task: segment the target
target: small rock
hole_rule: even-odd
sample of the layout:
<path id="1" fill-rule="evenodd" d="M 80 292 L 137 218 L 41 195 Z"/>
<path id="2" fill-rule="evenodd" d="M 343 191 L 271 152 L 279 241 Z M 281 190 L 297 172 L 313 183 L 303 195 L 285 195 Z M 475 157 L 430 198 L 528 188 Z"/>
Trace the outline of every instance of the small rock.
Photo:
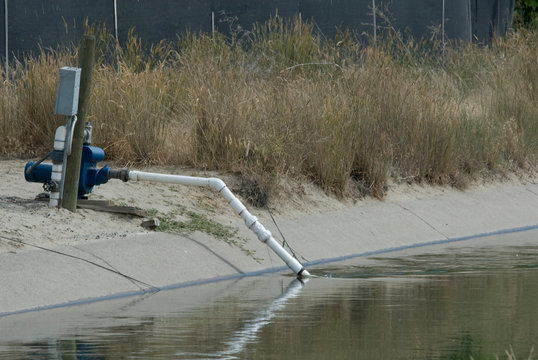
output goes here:
<path id="1" fill-rule="evenodd" d="M 144 219 L 141 224 L 141 225 L 143 228 L 153 230 L 160 225 L 160 223 L 159 219 L 155 218 L 151 218 L 153 219 Z"/>

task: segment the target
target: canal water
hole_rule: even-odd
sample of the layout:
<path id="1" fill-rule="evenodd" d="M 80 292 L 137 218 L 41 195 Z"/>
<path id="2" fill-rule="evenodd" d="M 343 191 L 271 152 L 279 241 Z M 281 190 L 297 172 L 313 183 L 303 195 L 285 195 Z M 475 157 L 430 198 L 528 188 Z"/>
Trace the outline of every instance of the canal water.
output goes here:
<path id="1" fill-rule="evenodd" d="M 150 295 L 9 316 L 0 317 L 0 359 L 333 359 L 510 359 L 506 352 L 526 360 L 538 343 L 538 232 L 534 230 L 520 234 L 413 249 L 370 257 L 360 257 L 339 263 L 320 265 L 309 269 L 317 276 L 303 283 L 285 274 L 274 274 L 169 290 Z"/>

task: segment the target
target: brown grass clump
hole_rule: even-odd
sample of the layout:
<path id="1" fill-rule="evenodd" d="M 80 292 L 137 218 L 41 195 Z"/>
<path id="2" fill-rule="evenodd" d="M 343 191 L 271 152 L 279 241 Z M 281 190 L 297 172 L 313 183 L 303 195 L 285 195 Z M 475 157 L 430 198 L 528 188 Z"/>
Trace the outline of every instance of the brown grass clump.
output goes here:
<path id="1" fill-rule="evenodd" d="M 162 42 L 146 50 L 134 32 L 125 47 L 119 47 L 101 30 L 93 87 L 90 120 L 94 128 L 94 144 L 104 148 L 108 158 L 125 163 L 176 164 L 241 173 L 245 180 L 269 194 L 278 189 L 279 178 L 284 175 L 313 181 L 327 191 L 342 196 L 352 183 L 363 192 L 382 198 L 388 179 L 463 186 L 468 179 L 516 169 L 535 170 L 538 150 L 538 33 L 523 30 L 481 47 L 470 44 L 456 44 L 441 51 L 437 45 L 401 41 L 397 34 L 390 34 L 376 44 L 364 47 L 344 32 L 329 40 L 316 35 L 312 24 L 296 21 L 286 22 L 277 17 L 264 24 L 257 24 L 251 33 L 230 40 L 220 36 L 186 35 L 175 44 Z M 0 153 L 5 156 L 34 156 L 51 149 L 54 129 L 65 120 L 52 115 L 59 67 L 75 65 L 76 49 L 42 53 L 19 64 L 0 85 Z"/>

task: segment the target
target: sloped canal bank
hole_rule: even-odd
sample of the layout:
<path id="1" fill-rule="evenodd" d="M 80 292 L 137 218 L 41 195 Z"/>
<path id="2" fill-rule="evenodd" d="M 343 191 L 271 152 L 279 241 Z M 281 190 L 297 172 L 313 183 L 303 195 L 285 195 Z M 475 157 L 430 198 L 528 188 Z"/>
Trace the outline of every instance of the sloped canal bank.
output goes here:
<path id="1" fill-rule="evenodd" d="M 454 243 L 410 249 L 313 267 L 312 272 L 319 276 L 302 283 L 290 276 L 272 275 L 231 280 L 110 301 L 22 314 L 0 318 L 0 359 L 51 359 L 68 358 L 115 359 L 119 358 L 142 359 L 354 359 L 470 359 L 506 359 L 505 350 L 513 349 L 518 358 L 526 358 L 533 347 L 538 344 L 538 309 L 535 304 L 538 293 L 538 229 Z"/>

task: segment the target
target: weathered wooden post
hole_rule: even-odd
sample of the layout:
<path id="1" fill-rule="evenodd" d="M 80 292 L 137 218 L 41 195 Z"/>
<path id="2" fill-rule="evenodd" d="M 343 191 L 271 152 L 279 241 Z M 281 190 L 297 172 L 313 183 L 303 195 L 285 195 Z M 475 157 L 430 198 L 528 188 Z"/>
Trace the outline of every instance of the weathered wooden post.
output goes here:
<path id="1" fill-rule="evenodd" d="M 79 67 L 82 69 L 81 76 L 77 120 L 74 128 L 71 153 L 67 158 L 64 182 L 61 207 L 73 212 L 76 211 L 80 170 L 85 123 L 89 103 L 91 88 L 91 82 L 94 63 L 95 51 L 95 37 L 88 35 L 84 35 L 81 41 L 79 52 Z"/>

